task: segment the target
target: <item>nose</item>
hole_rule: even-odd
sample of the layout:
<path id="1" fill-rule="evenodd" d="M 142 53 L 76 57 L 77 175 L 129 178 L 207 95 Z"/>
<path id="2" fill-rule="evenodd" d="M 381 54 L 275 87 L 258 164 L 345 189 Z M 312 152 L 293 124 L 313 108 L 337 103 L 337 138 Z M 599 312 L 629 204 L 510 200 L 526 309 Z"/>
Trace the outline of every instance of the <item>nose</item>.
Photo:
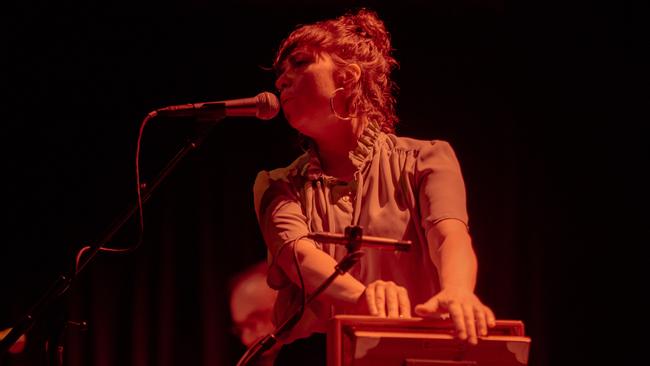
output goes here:
<path id="1" fill-rule="evenodd" d="M 290 86 L 290 77 L 286 71 L 285 71 L 276 79 L 275 86 L 276 88 L 280 93 L 285 89 Z"/>
<path id="2" fill-rule="evenodd" d="M 253 338 L 251 332 L 248 330 L 244 330 L 241 335 L 241 339 L 242 343 L 246 346 L 250 346 L 253 342 Z"/>
<path id="3" fill-rule="evenodd" d="M 241 340 L 244 345 L 248 347 L 248 346 L 252 345 L 255 341 L 261 337 L 261 334 L 251 329 L 247 328 L 245 329 L 244 329 L 241 335 Z"/>

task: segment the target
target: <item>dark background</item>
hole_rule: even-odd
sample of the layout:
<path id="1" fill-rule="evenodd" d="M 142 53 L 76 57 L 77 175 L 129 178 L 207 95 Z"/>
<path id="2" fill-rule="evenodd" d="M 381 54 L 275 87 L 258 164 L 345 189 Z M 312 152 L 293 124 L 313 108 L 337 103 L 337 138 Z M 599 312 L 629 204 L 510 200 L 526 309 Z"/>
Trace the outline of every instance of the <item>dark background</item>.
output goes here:
<path id="1" fill-rule="evenodd" d="M 340 15 L 347 9 L 365 5 L 377 10 L 391 33 L 401 69 L 397 71 L 399 134 L 426 139 L 446 139 L 455 147 L 466 179 L 471 228 L 480 262 L 478 292 L 500 319 L 522 319 L 533 341 L 529 363 L 536 366 L 638 361 L 648 331 L 645 266 L 647 183 L 648 149 L 642 127 L 649 120 L 638 113 L 647 102 L 646 62 L 641 56 L 644 15 L 622 3 L 602 5 L 591 2 L 415 1 L 383 2 L 375 1 L 246 1 L 221 3 L 197 0 L 161 2 L 23 2 L 15 7 L 5 6 L 2 28 L 3 149 L 5 191 L 0 270 L 0 329 L 11 326 L 62 272 L 71 270 L 77 249 L 100 239 L 114 220 L 135 200 L 135 147 L 140 122 L 149 111 L 172 104 L 248 97 L 273 88 L 273 75 L 268 71 L 277 45 L 296 25 Z M 90 323 L 87 332 L 71 327 L 65 333 L 66 365 L 233 365 L 244 351 L 230 332 L 226 293 L 228 277 L 266 255 L 253 212 L 252 187 L 257 171 L 286 165 L 300 152 L 294 133 L 281 115 L 273 120 L 227 119 L 213 128 L 201 148 L 189 155 L 159 189 L 145 208 L 145 240 L 136 252 L 126 255 L 102 254 L 91 263 L 66 294 L 35 322 L 24 353 L 3 360 L 14 365 L 45 365 L 44 340 L 59 333 L 62 318 Z M 141 165 L 144 180 L 149 180 L 183 143 L 195 125 L 190 121 L 157 119 L 145 129 Z M 126 247 L 137 241 L 130 224 L 112 241 L 115 247 Z"/>

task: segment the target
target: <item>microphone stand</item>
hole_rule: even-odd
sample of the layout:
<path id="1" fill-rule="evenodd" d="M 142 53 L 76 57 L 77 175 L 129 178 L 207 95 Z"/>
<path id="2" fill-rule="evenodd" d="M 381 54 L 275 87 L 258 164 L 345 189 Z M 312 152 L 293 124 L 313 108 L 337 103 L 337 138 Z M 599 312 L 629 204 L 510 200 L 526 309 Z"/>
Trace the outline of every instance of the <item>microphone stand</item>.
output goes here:
<path id="1" fill-rule="evenodd" d="M 70 288 L 74 281 L 100 251 L 102 247 L 112 239 L 139 209 L 137 202 L 129 209 L 115 220 L 102 237 L 92 246 L 77 270 L 69 274 L 62 273 L 57 278 L 40 298 L 19 321 L 15 323 L 10 332 L 0 342 L 0 356 L 7 354 L 12 345 L 24 334 L 31 329 L 36 319 Z M 224 108 L 214 110 L 209 116 L 198 120 L 205 123 L 207 127 L 198 129 L 196 137 L 187 139 L 185 144 L 157 175 L 143 193 L 142 202 L 147 202 L 153 192 L 189 152 L 198 148 L 207 136 L 210 129 L 226 116 Z M 142 123 L 146 123 L 158 115 L 157 111 L 153 111 L 146 116 Z"/>
<path id="2" fill-rule="evenodd" d="M 262 338 L 250 346 L 235 366 L 245 366 L 253 362 L 265 352 L 271 348 L 277 343 L 278 339 L 295 326 L 300 319 L 306 307 L 319 295 L 340 275 L 344 274 L 358 262 L 364 253 L 360 251 L 361 248 L 362 228 L 358 226 L 350 226 L 345 228 L 345 235 L 348 241 L 346 245 L 348 254 L 335 266 L 335 270 L 306 300 L 303 306 L 299 307 L 293 314 L 271 333 Z"/>

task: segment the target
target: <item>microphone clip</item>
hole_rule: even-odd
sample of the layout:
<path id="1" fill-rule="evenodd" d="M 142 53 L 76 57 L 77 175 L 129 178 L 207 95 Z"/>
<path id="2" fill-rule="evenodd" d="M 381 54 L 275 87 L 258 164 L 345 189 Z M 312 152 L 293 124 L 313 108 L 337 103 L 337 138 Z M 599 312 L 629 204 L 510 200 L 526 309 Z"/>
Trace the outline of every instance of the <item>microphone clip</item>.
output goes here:
<path id="1" fill-rule="evenodd" d="M 355 225 L 357 226 L 347 226 L 345 229 L 344 234 L 348 241 L 346 247 L 349 253 L 357 251 L 361 248 L 363 235 L 363 230 L 361 226 Z"/>
<path id="2" fill-rule="evenodd" d="M 397 251 L 408 251 L 412 246 L 412 242 L 409 240 L 398 240 L 389 238 L 365 235 L 362 234 L 362 228 L 358 226 L 347 226 L 344 234 L 324 232 L 314 232 L 307 234 L 307 237 L 319 242 L 336 244 L 356 247 L 359 246 L 367 247 L 377 249 Z"/>

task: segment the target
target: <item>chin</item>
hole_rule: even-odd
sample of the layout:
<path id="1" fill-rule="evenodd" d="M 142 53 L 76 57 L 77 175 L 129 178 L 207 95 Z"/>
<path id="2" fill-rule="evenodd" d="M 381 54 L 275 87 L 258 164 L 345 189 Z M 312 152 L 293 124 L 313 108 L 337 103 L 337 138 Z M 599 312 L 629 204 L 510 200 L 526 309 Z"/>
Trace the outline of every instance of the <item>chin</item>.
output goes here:
<path id="1" fill-rule="evenodd" d="M 291 118 L 291 116 L 287 116 L 287 120 L 292 128 L 293 128 L 306 135 L 305 131 L 306 132 L 304 128 L 307 124 L 305 119 L 301 119 Z"/>

